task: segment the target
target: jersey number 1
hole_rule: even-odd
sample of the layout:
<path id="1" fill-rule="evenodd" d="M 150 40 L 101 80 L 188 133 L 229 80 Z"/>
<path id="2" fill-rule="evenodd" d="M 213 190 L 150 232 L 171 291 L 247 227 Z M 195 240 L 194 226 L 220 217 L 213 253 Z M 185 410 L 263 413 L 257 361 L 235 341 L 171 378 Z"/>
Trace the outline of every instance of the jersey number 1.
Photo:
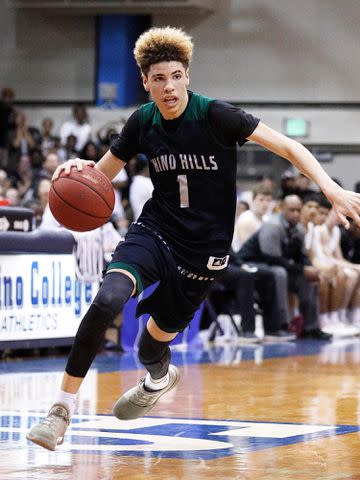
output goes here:
<path id="1" fill-rule="evenodd" d="M 188 208 L 189 206 L 189 198 L 188 185 L 187 176 L 185 175 L 177 175 L 177 180 L 179 183 L 180 203 L 180 207 L 183 208 Z"/>

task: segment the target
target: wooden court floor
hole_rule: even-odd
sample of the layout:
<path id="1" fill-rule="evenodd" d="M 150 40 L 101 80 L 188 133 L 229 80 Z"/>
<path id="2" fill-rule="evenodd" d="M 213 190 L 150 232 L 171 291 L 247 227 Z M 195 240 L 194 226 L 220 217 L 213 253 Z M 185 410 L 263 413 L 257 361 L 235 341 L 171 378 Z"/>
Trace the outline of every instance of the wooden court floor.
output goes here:
<path id="1" fill-rule="evenodd" d="M 63 445 L 55 452 L 49 452 L 26 441 L 25 436 L 28 427 L 42 417 L 50 404 L 60 381 L 66 358 L 50 358 L 4 361 L 0 363 L 0 480 L 43 479 L 61 480 L 176 479 L 266 479 L 317 480 L 360 479 L 360 374 L 360 340 L 339 340 L 329 343 L 304 341 L 279 345 L 241 346 L 234 344 L 219 345 L 205 349 L 198 346 L 186 351 L 173 351 L 173 362 L 179 366 L 182 378 L 177 388 L 162 399 L 149 416 L 135 421 L 122 422 L 111 416 L 112 405 L 122 391 L 134 385 L 143 374 L 134 354 L 105 354 L 98 357 L 82 388 L 77 413 Z"/>

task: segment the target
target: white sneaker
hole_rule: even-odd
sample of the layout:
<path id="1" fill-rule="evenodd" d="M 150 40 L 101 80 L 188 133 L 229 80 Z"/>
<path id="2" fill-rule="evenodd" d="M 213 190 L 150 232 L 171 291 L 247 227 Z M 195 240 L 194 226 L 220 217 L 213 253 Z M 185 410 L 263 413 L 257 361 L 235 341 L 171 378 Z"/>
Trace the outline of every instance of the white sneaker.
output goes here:
<path id="1" fill-rule="evenodd" d="M 114 416 L 121 420 L 129 420 L 144 416 L 148 412 L 152 409 L 160 398 L 167 392 L 176 386 L 180 378 L 179 370 L 173 365 L 169 365 L 169 382 L 167 386 L 160 390 L 156 391 L 147 391 L 144 387 L 145 378 L 141 379 L 139 384 L 131 389 L 121 396 L 114 406 L 113 411 Z"/>
<path id="2" fill-rule="evenodd" d="M 46 418 L 31 428 L 26 437 L 30 441 L 47 449 L 54 451 L 57 445 L 59 445 L 63 443 L 66 430 L 70 422 L 69 412 L 66 406 L 61 403 L 56 403 L 51 408 Z"/>

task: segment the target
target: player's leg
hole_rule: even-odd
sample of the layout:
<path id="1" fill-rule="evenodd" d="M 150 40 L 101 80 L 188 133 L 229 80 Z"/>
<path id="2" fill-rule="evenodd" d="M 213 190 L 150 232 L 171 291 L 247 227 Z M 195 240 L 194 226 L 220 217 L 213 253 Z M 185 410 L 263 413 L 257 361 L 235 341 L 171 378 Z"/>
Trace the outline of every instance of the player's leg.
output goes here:
<path id="1" fill-rule="evenodd" d="M 112 271 L 105 276 L 100 289 L 87 312 L 82 320 L 75 338 L 68 360 L 60 390 L 57 395 L 47 417 L 40 423 L 32 427 L 27 436 L 29 440 L 50 450 L 55 450 L 56 445 L 61 444 L 75 407 L 77 393 L 83 380 L 104 340 L 106 330 L 116 316 L 121 310 L 123 305 L 129 298 L 134 291 L 135 280 L 129 277 L 128 272 Z"/>
<path id="2" fill-rule="evenodd" d="M 144 415 L 153 408 L 156 403 L 163 395 L 176 386 L 180 378 L 178 370 L 174 365 L 170 365 L 171 355 L 169 344 L 176 336 L 178 332 L 170 333 L 165 331 L 160 328 L 150 316 L 139 342 L 139 359 L 147 371 L 147 375 L 141 379 L 139 384 L 131 389 L 121 396 L 114 406 L 113 412 L 116 417 L 123 420 L 135 419 Z"/>

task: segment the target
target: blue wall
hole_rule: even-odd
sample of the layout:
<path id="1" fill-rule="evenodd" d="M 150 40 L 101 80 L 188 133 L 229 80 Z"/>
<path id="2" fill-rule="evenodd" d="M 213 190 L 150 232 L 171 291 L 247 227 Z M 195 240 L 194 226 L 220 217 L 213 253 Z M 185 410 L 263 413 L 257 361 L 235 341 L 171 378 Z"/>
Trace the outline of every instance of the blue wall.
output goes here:
<path id="1" fill-rule="evenodd" d="M 125 107 L 141 103 L 146 97 L 140 80 L 138 68 L 133 57 L 133 50 L 135 42 L 139 35 L 145 30 L 150 27 L 151 21 L 151 16 L 133 15 L 103 15 L 98 18 L 97 61 L 97 105 L 104 105 L 104 99 L 102 98 L 100 85 L 103 83 L 114 84 L 117 88 L 117 94 L 113 106 Z"/>

